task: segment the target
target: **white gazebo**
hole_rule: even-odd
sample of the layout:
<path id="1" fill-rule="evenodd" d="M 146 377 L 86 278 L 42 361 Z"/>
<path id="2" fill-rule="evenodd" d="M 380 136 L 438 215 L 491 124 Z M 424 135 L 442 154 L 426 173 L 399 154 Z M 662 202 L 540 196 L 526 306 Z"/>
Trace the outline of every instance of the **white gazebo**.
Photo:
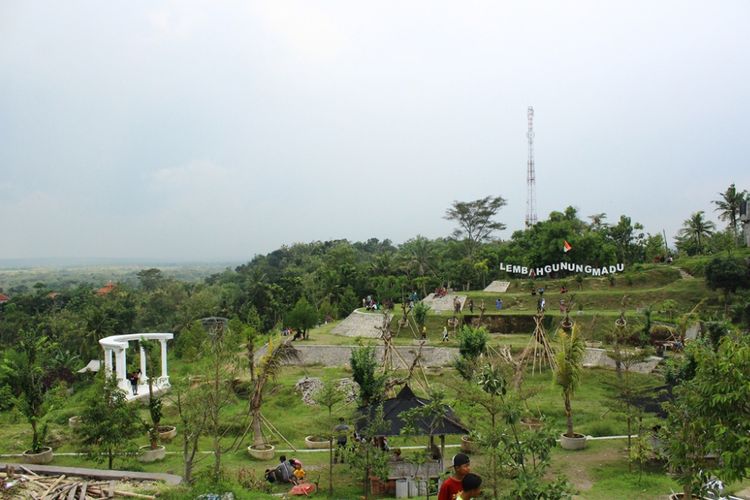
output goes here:
<path id="1" fill-rule="evenodd" d="M 115 371 L 118 386 L 128 395 L 128 399 L 134 399 L 147 393 L 149 376 L 147 372 L 146 355 L 142 346 L 139 350 L 140 369 L 141 373 L 138 386 L 138 397 L 132 394 L 131 385 L 127 378 L 127 362 L 126 353 L 131 341 L 148 340 L 158 340 L 160 344 L 161 358 L 161 375 L 152 379 L 153 388 L 159 393 L 163 392 L 170 387 L 167 363 L 167 341 L 173 339 L 173 333 L 136 333 L 134 334 L 117 335 L 104 338 L 99 341 L 104 350 L 104 363 L 105 373 L 109 376 Z"/>

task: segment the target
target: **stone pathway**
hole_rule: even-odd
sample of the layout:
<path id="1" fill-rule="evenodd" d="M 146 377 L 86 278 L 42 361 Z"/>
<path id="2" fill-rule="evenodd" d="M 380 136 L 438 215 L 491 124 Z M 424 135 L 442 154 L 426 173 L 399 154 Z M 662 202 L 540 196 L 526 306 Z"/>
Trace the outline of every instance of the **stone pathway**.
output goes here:
<path id="1" fill-rule="evenodd" d="M 381 332 L 377 328 L 382 326 L 383 318 L 381 313 L 364 313 L 356 310 L 330 331 L 333 334 L 352 337 L 380 338 Z"/>
<path id="2" fill-rule="evenodd" d="M 691 279 L 695 279 L 694 276 L 693 276 L 684 270 L 680 268 L 678 268 L 678 270 L 682 279 L 686 279 L 690 280 Z"/>
<path id="3" fill-rule="evenodd" d="M 433 311 L 440 312 L 446 311 L 450 312 L 454 311 L 454 299 L 457 297 L 461 304 L 461 308 L 462 310 L 467 299 L 465 295 L 448 294 L 442 297 L 435 297 L 435 293 L 431 293 L 421 301 L 430 306 Z"/>
<path id="4" fill-rule="evenodd" d="M 500 281 L 496 280 L 489 284 L 484 290 L 486 292 L 495 292 L 502 293 L 506 292 L 511 282 L 505 281 Z"/>

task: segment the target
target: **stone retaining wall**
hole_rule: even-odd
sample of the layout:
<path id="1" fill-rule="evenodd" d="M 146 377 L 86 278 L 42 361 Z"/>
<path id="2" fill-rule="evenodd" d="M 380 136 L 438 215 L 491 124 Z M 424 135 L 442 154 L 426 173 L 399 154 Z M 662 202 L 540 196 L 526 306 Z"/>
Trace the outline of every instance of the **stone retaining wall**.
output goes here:
<path id="1" fill-rule="evenodd" d="M 301 345 L 295 344 L 298 354 L 298 359 L 287 361 L 287 365 L 303 365 L 348 366 L 352 350 L 357 346 L 307 345 Z M 425 346 L 422 350 L 422 367 L 450 367 L 458 355 L 458 348 L 432 346 Z M 607 354 L 605 349 L 587 347 L 584 359 L 584 367 L 597 367 L 611 369 L 615 369 L 615 362 Z M 644 373 L 651 373 L 663 358 L 652 356 L 643 362 L 635 364 L 629 369 L 633 372 Z M 416 346 L 401 346 L 395 347 L 409 366 L 412 363 L 418 349 Z M 375 346 L 375 355 L 378 360 L 383 360 L 383 346 Z M 394 363 L 397 367 L 401 361 L 395 356 Z M 260 352 L 256 354 L 256 361 L 262 353 Z"/>
<path id="2" fill-rule="evenodd" d="M 292 365 L 311 365 L 318 364 L 326 366 L 341 366 L 348 365 L 354 346 L 308 345 L 294 345 L 298 352 L 298 359 L 286 363 Z M 433 367 L 450 366 L 458 354 L 458 349 L 454 348 L 433 347 L 425 346 L 422 350 L 422 366 Z M 395 348 L 409 365 L 413 362 L 419 346 L 399 346 Z M 383 346 L 375 346 L 375 355 L 378 360 L 382 360 L 384 350 Z M 400 360 L 394 355 L 394 365 L 398 366 Z"/>

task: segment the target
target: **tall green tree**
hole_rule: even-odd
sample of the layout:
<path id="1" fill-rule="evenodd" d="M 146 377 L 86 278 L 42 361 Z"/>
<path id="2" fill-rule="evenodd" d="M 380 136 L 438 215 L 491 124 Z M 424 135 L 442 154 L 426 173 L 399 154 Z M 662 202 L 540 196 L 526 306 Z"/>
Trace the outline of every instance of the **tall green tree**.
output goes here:
<path id="1" fill-rule="evenodd" d="M 499 196 L 488 196 L 484 198 L 468 202 L 455 201 L 446 211 L 444 218 L 457 223 L 459 227 L 453 231 L 453 238 L 462 239 L 466 242 L 467 255 L 473 256 L 480 244 L 490 240 L 494 232 L 505 229 L 506 225 L 493 219 L 501 208 L 507 204 L 506 200 Z"/>
<path id="2" fill-rule="evenodd" d="M 732 232 L 736 241 L 738 234 L 738 225 L 740 206 L 743 201 L 747 198 L 747 192 L 737 190 L 733 182 L 724 193 L 719 193 L 720 198 L 711 202 L 716 206 L 715 211 L 719 212 L 719 218 L 724 221 L 728 222 L 728 225 Z"/>

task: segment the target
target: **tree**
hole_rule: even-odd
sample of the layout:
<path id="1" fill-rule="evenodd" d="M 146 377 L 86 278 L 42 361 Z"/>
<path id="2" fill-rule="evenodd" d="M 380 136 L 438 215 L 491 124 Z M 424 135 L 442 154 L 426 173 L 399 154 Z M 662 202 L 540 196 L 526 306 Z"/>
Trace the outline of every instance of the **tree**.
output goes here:
<path id="1" fill-rule="evenodd" d="M 379 363 L 375 355 L 375 350 L 374 346 L 361 346 L 351 350 L 350 364 L 352 369 L 352 376 L 355 382 L 359 385 L 360 389 L 359 397 L 361 406 L 368 406 L 382 401 L 385 384 L 385 375 L 376 373 Z"/>
<path id="2" fill-rule="evenodd" d="M 193 480 L 193 471 L 200 438 L 208 425 L 209 407 L 206 403 L 207 391 L 190 389 L 189 380 L 176 380 L 170 391 L 170 398 L 177 410 L 180 419 L 183 448 L 183 476 L 186 483 L 191 484 Z"/>
<path id="3" fill-rule="evenodd" d="M 333 441 L 335 434 L 334 428 L 335 424 L 333 414 L 333 407 L 343 401 L 344 397 L 341 391 L 332 380 L 325 380 L 323 385 L 315 394 L 314 399 L 317 404 L 327 409 L 327 417 L 321 427 L 325 430 L 321 434 L 329 440 L 329 496 L 333 496 L 333 452 L 334 448 Z"/>
<path id="4" fill-rule="evenodd" d="M 690 255 L 703 253 L 706 241 L 713 233 L 715 229 L 715 224 L 711 221 L 704 219 L 704 211 L 699 211 L 692 214 L 691 217 L 683 222 L 683 227 L 678 231 L 677 244 L 678 248 L 684 249 Z"/>
<path id="5" fill-rule="evenodd" d="M 11 377 L 15 379 L 11 385 L 16 388 L 16 404 L 19 410 L 31 425 L 32 434 L 31 453 L 38 453 L 43 449 L 47 427 L 43 420 L 50 406 L 47 394 L 49 387 L 47 379 L 47 362 L 52 351 L 56 347 L 46 336 L 40 335 L 34 331 L 29 330 L 21 332 L 19 343 L 15 350 L 15 356 L 10 352 L 4 357 L 2 369 L 6 378 Z"/>
<path id="6" fill-rule="evenodd" d="M 423 302 L 419 302 L 414 305 L 413 312 L 414 318 L 417 324 L 419 330 L 421 333 L 425 324 L 431 307 L 427 304 Z"/>
<path id="7" fill-rule="evenodd" d="M 153 291 L 157 289 L 164 281 L 164 277 L 160 269 L 156 268 L 151 268 L 142 270 L 137 273 L 137 276 L 142 288 L 147 291 Z"/>
<path id="8" fill-rule="evenodd" d="M 159 427 L 162 415 L 162 403 L 161 398 L 154 395 L 153 386 L 153 375 L 147 378 L 148 388 L 148 403 L 149 415 L 151 419 L 151 426 L 146 426 L 149 436 L 151 450 L 158 448 L 159 431 Z M 153 340 L 148 340 L 141 338 L 138 343 L 145 355 L 146 367 L 146 373 L 155 366 L 154 357 L 156 342 Z"/>
<path id="9" fill-rule="evenodd" d="M 727 482 L 739 481 L 747 477 L 750 465 L 750 373 L 750 339 L 734 332 L 724 337 L 717 351 L 697 341 L 690 344 L 688 354 L 694 364 L 694 376 L 684 380 L 674 389 L 675 398 L 673 403 L 665 405 L 668 413 L 666 431 L 669 462 L 683 488 L 683 498 L 689 499 L 705 492 L 707 479 L 713 474 Z M 707 461 L 706 457 L 711 454 L 719 456 L 715 462 Z"/>
<path id="10" fill-rule="evenodd" d="M 471 412 L 476 415 L 478 428 L 477 437 L 485 457 L 483 462 L 484 474 L 493 492 L 490 498 L 499 499 L 504 474 L 513 478 L 512 485 L 502 498 L 510 499 L 544 499 L 555 500 L 569 497 L 570 487 L 563 476 L 548 482 L 546 473 L 550 464 L 551 450 L 555 443 L 554 435 L 541 431 L 524 432 L 519 429 L 518 422 L 522 413 L 520 394 L 509 391 L 506 374 L 500 366 L 485 364 L 479 370 L 476 382 L 462 385 L 459 394 L 460 399 L 479 411 Z"/>
<path id="11" fill-rule="evenodd" d="M 223 425 L 221 413 L 223 409 L 234 403 L 236 397 L 227 381 L 234 379 L 239 371 L 239 359 L 236 353 L 236 348 L 239 344 L 239 339 L 234 331 L 227 327 L 225 323 L 220 321 L 213 323 L 207 323 L 207 334 L 203 348 L 204 356 L 207 361 L 204 370 L 206 381 L 205 387 L 200 389 L 205 391 L 204 403 L 207 414 L 206 430 L 210 435 L 214 458 L 212 477 L 216 483 L 220 481 L 222 471 L 221 462 L 223 453 L 229 450 L 234 446 L 222 447 L 221 440 L 231 427 Z"/>
<path id="12" fill-rule="evenodd" d="M 416 275 L 416 279 L 420 279 L 421 291 L 423 297 L 427 295 L 426 284 L 427 283 L 426 274 L 434 272 L 434 263 L 436 259 L 435 248 L 430 240 L 418 234 L 414 239 L 409 240 L 400 246 L 400 252 L 405 262 L 405 266 L 411 276 Z"/>
<path id="13" fill-rule="evenodd" d="M 716 257 L 709 262 L 705 269 L 705 276 L 707 284 L 713 290 L 719 289 L 723 291 L 724 295 L 725 309 L 725 316 L 728 312 L 729 297 L 739 289 L 750 288 L 750 270 L 742 259 L 729 257 L 724 258 L 720 257 Z"/>
<path id="14" fill-rule="evenodd" d="M 387 479 L 388 465 L 388 453 L 375 443 L 375 438 L 384 434 L 388 428 L 388 423 L 384 420 L 382 403 L 371 412 L 361 415 L 360 421 L 364 422 L 359 431 L 363 439 L 354 442 L 352 451 L 348 456 L 349 467 L 353 470 L 363 473 L 363 488 L 366 500 L 370 498 L 369 477 L 374 476 L 382 480 Z"/>
<path id="15" fill-rule="evenodd" d="M 304 339 L 308 339 L 308 330 L 313 327 L 318 323 L 318 314 L 314 306 L 312 305 L 303 297 L 299 299 L 292 310 L 287 315 L 286 321 L 287 325 L 293 328 L 296 328 L 302 331 Z"/>
<path id="16" fill-rule="evenodd" d="M 76 431 L 88 453 L 89 457 L 99 462 L 107 460 L 108 468 L 112 469 L 115 456 L 135 453 L 137 450 L 130 440 L 140 434 L 143 424 L 138 415 L 137 407 L 128 404 L 125 394 L 118 386 L 115 376 L 110 376 L 105 379 L 99 378 L 92 388 L 81 416 L 81 426 Z"/>
<path id="17" fill-rule="evenodd" d="M 488 335 L 487 330 L 483 327 L 476 328 L 468 325 L 463 325 L 458 336 L 459 346 L 459 355 L 454 362 L 454 366 L 462 377 L 468 381 L 472 380 L 477 369 L 479 357 L 485 353 L 488 339 Z"/>
<path id="18" fill-rule="evenodd" d="M 738 234 L 737 228 L 741 203 L 747 198 L 747 191 L 737 191 L 734 182 L 722 193 L 718 193 L 721 198 L 712 202 L 716 207 L 715 211 L 719 211 L 719 218 L 724 221 L 728 221 L 728 226 L 731 230 L 734 237 L 734 241 L 736 242 Z"/>
<path id="19" fill-rule="evenodd" d="M 554 379 L 556 384 L 561 387 L 563 396 L 567 427 L 566 437 L 575 437 L 573 426 L 571 402 L 571 398 L 578 386 L 580 381 L 583 365 L 583 358 L 585 351 L 585 345 L 583 340 L 578 333 L 578 327 L 574 326 L 573 331 L 569 334 L 562 330 L 559 333 L 559 350 L 556 356 L 557 367 L 555 368 Z"/>
<path id="20" fill-rule="evenodd" d="M 484 198 L 468 202 L 454 201 L 451 207 L 447 209 L 444 218 L 455 222 L 460 226 L 452 232 L 455 239 L 463 238 L 466 243 L 468 256 L 472 257 L 480 244 L 490 240 L 493 232 L 505 229 L 505 224 L 492 220 L 500 209 L 506 205 L 506 200 L 499 196 L 495 197 L 489 196 Z"/>

